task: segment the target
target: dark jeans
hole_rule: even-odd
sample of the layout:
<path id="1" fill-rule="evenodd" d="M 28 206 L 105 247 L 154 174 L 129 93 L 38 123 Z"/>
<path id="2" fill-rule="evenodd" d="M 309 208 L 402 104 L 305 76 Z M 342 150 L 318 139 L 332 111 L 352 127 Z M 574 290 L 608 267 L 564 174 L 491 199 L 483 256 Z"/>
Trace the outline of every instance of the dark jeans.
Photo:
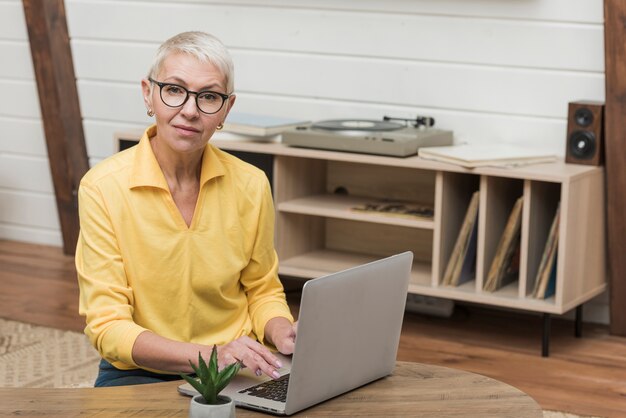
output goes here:
<path id="1" fill-rule="evenodd" d="M 99 372 L 94 387 L 122 386 L 164 382 L 183 379 L 179 375 L 161 374 L 155 373 L 141 369 L 127 370 L 120 370 L 116 368 L 104 359 L 102 359 L 99 366 Z"/>

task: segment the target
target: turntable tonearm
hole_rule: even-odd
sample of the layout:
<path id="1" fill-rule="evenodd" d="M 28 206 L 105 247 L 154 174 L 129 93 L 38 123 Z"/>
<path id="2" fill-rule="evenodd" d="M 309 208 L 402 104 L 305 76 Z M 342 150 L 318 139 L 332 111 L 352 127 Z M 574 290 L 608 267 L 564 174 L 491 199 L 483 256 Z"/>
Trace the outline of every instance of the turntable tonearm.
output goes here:
<path id="1" fill-rule="evenodd" d="M 403 157 L 415 155 L 420 147 L 452 145 L 453 139 L 452 132 L 433 128 L 434 119 L 427 117 L 418 117 L 414 120 L 397 118 L 385 117 L 383 121 L 365 120 L 361 119 L 351 120 L 327 120 L 293 128 L 282 133 L 282 142 L 291 146 L 351 152 Z M 396 120 L 404 121 L 405 123 L 393 122 Z"/>

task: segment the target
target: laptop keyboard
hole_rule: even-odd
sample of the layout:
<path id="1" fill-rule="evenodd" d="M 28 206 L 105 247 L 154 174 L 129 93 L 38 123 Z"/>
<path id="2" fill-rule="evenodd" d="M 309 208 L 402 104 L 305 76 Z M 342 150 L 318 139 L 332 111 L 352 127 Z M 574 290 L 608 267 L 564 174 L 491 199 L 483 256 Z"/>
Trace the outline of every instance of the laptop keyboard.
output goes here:
<path id="1" fill-rule="evenodd" d="M 287 390 L 290 375 L 286 374 L 275 380 L 271 380 L 245 389 L 238 392 L 240 393 L 280 402 L 286 402 Z"/>

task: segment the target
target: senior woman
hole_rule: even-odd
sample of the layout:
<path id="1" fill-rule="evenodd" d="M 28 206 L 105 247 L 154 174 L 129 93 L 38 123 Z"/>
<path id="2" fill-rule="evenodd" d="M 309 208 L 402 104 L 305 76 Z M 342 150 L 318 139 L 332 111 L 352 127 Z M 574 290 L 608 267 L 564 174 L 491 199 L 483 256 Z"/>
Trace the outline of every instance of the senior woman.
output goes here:
<path id="1" fill-rule="evenodd" d="M 215 131 L 220 129 L 235 102 L 232 59 L 223 44 L 213 36 L 202 32 L 186 32 L 172 37 L 160 46 L 148 75 L 141 84 L 148 115 L 155 118 L 155 123 L 146 130 L 137 146 L 112 156 L 93 167 L 82 179 L 79 190 L 80 235 L 77 246 L 76 261 L 80 291 L 79 313 L 87 318 L 85 332 L 102 357 L 96 387 L 147 383 L 177 379 L 177 372 L 192 372 L 188 360 L 197 360 L 199 352 L 207 359 L 215 343 L 220 367 L 238 360 L 257 373 L 277 378 L 280 361 L 264 344 L 274 345 L 283 355 L 293 352 L 296 331 L 277 272 L 278 262 L 273 243 L 274 212 L 268 180 L 262 171 L 212 146 L 209 141 Z"/>

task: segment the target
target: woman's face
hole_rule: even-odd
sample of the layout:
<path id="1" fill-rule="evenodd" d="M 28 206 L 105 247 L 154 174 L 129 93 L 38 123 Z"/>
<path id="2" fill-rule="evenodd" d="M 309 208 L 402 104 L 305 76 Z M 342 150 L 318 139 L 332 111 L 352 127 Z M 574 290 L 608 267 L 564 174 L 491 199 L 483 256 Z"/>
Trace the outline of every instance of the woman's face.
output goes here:
<path id="1" fill-rule="evenodd" d="M 142 87 L 146 106 L 154 111 L 156 121 L 158 141 L 176 153 L 184 154 L 202 151 L 218 126 L 223 123 L 235 100 L 235 95 L 231 96 L 216 114 L 204 114 L 196 106 L 196 95 L 190 94 L 186 102 L 181 106 L 176 108 L 165 105 L 160 97 L 160 89 L 158 85 L 154 85 L 150 95 L 150 82 L 142 79 Z M 184 53 L 176 53 L 166 57 L 160 71 L 154 79 L 159 82 L 177 84 L 191 91 L 198 92 L 206 90 L 227 94 L 225 77 L 215 66 L 209 63 L 202 63 L 192 56 Z"/>

